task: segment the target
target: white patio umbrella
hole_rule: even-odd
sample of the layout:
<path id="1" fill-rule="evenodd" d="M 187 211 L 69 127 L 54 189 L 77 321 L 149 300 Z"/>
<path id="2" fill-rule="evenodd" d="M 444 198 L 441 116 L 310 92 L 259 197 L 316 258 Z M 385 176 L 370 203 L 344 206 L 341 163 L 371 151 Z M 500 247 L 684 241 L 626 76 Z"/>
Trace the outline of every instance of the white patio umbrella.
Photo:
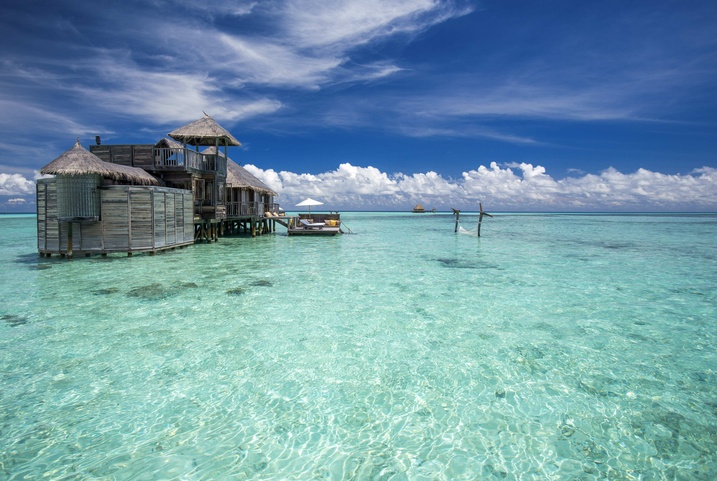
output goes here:
<path id="1" fill-rule="evenodd" d="M 302 207 L 307 206 L 309 211 L 309 215 L 311 213 L 311 209 L 310 211 L 311 206 L 323 205 L 323 203 L 319 201 L 309 198 L 308 198 L 303 201 L 297 204 L 296 203 L 296 207 Z"/>

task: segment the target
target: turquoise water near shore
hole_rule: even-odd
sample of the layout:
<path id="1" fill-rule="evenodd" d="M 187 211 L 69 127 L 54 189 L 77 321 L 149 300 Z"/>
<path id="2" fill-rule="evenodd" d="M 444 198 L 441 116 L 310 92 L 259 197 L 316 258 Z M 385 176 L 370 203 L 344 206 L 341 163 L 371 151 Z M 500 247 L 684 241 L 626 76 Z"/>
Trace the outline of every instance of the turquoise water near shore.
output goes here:
<path id="1" fill-rule="evenodd" d="M 0 216 L 0 300 L 0 480 L 38 479 L 465 480 L 717 479 L 717 214 L 656 215 L 501 214 L 483 221 L 482 236 L 453 233 L 453 216 L 446 214 L 344 213 L 341 217 L 356 234 L 325 238 L 287 237 L 280 226 L 276 235 L 226 238 L 157 255 L 93 257 L 70 260 L 37 256 L 34 216 Z M 477 216 L 462 215 L 463 228 L 475 228 Z"/>

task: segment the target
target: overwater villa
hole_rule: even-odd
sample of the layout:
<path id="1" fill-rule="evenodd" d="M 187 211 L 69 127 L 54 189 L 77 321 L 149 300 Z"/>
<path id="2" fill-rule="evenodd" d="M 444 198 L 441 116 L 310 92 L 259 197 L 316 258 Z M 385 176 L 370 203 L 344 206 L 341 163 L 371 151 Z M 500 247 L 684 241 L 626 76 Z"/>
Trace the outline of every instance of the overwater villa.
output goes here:
<path id="1" fill-rule="evenodd" d="M 170 132 L 169 137 L 152 144 L 116 145 L 102 145 L 98 136 L 88 151 L 77 142 L 72 148 L 39 171 L 55 177 L 37 180 L 37 195 L 38 249 L 41 255 L 105 254 L 116 252 L 154 252 L 188 245 L 198 241 L 215 241 L 225 233 L 250 232 L 254 236 L 275 230 L 277 220 L 270 214 L 279 212 L 279 206 L 274 200 L 277 194 L 240 165 L 227 158 L 227 147 L 241 145 L 238 140 L 206 114 L 203 118 Z M 208 147 L 200 153 L 199 147 Z"/>

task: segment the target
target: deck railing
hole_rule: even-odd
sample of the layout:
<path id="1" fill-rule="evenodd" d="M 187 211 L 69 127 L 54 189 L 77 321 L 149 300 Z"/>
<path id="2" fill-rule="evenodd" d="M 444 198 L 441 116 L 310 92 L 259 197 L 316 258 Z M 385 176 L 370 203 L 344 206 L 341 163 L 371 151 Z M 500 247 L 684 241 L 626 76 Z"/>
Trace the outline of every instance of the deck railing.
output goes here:
<path id="1" fill-rule="evenodd" d="M 226 172 L 226 159 L 221 156 L 213 154 L 205 154 L 188 149 L 179 147 L 181 148 L 154 148 L 155 168 L 160 169 L 181 170 L 185 171 L 189 170 L 209 172 Z"/>
<path id="2" fill-rule="evenodd" d="M 228 202 L 226 205 L 226 211 L 227 217 L 261 216 L 265 213 L 264 202 Z"/>

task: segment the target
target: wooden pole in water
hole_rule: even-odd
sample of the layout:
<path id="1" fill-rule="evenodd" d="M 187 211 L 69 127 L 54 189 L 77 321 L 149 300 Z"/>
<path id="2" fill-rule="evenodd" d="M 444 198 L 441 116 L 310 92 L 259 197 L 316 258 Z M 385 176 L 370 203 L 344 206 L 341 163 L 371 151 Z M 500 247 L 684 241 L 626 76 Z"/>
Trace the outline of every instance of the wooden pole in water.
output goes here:
<path id="1" fill-rule="evenodd" d="M 479 220 L 478 224 L 477 233 L 478 237 L 480 237 L 481 226 L 482 220 L 484 215 L 492 218 L 493 216 L 483 211 L 482 204 L 483 203 L 479 203 L 480 212 L 479 215 Z"/>
<path id="2" fill-rule="evenodd" d="M 73 229 L 72 222 L 68 222 L 67 227 L 67 251 L 66 255 L 68 258 L 73 256 Z"/>
<path id="3" fill-rule="evenodd" d="M 454 209 L 452 209 L 455 216 L 455 222 L 454 233 L 457 233 L 459 228 L 459 218 L 460 210 Z"/>

